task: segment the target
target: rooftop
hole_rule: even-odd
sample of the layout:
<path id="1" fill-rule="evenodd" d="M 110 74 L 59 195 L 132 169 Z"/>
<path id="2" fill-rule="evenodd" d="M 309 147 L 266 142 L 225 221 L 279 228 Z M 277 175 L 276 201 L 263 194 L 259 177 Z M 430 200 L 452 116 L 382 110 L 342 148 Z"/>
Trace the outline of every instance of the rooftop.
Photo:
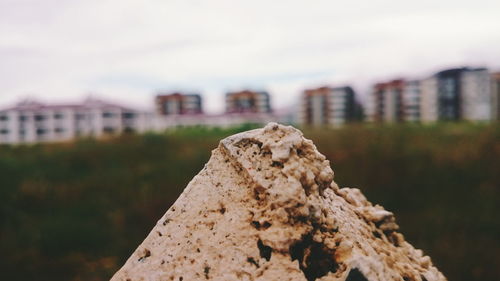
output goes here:
<path id="1" fill-rule="evenodd" d="M 133 110 L 114 103 L 104 101 L 99 99 L 87 98 L 81 103 L 71 103 L 53 104 L 43 103 L 39 101 L 35 100 L 27 99 L 22 101 L 18 103 L 14 106 L 2 109 L 0 111 L 22 110 L 31 111 L 52 110 L 75 109 L 79 109 L 102 108 L 119 108 L 123 110 Z"/>

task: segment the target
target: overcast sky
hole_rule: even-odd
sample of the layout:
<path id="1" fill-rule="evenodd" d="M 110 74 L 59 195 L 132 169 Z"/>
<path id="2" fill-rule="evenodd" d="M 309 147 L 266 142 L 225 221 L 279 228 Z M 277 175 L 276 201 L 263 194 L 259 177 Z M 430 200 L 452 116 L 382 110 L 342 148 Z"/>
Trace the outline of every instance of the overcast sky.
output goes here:
<path id="1" fill-rule="evenodd" d="M 223 95 L 225 91 L 247 87 L 267 90 L 272 94 L 274 106 L 283 107 L 294 103 L 303 88 L 327 84 L 341 86 L 349 83 L 363 96 L 374 81 L 401 77 L 417 78 L 428 75 L 442 68 L 465 65 L 486 66 L 500 71 L 500 1 L 419 0 L 415 1 L 389 0 L 342 1 L 246 0 L 175 1 L 169 0 L 0 0 L 0 107 L 27 97 L 48 101 L 77 101 L 93 92 L 94 96 L 151 109 L 156 90 L 175 90 L 198 91 L 204 95 L 207 111 L 216 112 L 223 109 Z"/>

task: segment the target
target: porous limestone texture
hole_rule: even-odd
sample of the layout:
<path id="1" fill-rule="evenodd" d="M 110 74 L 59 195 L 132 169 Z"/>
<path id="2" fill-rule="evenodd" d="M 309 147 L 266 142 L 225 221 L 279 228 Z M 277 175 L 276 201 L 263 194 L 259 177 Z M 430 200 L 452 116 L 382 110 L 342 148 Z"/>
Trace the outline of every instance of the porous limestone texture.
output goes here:
<path id="1" fill-rule="evenodd" d="M 175 203 L 158 222 L 151 232 L 126 263 L 113 277 L 111 281 L 218 280 L 360 280 L 376 281 L 397 280 L 433 281 L 446 279 L 432 263 L 430 258 L 404 240 L 392 213 L 377 205 L 372 205 L 357 188 L 339 188 L 333 180 L 333 172 L 327 159 L 318 152 L 312 141 L 305 139 L 300 131 L 292 127 L 271 123 L 264 128 L 241 133 L 222 140 L 203 169 L 190 183 Z"/>

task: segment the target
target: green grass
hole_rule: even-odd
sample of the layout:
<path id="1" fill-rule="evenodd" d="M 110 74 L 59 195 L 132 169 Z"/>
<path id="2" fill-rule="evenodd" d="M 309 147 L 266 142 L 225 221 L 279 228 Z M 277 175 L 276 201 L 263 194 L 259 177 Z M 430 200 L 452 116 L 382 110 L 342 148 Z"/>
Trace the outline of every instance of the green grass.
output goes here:
<path id="1" fill-rule="evenodd" d="M 161 134 L 127 135 L 105 140 L 82 140 L 70 143 L 26 146 L 0 146 L 0 280 L 107 280 L 126 259 L 182 191 L 191 178 L 200 170 L 221 138 L 256 126 L 245 126 L 231 129 L 186 128 Z M 312 138 L 320 151 L 330 159 L 339 186 L 359 187 L 371 201 L 382 205 L 395 213 L 402 231 L 409 241 L 429 254 L 450 280 L 496 280 L 500 274 L 500 166 L 500 125 L 462 124 L 411 125 L 379 127 L 360 125 L 338 129 L 304 130 L 305 137 Z"/>

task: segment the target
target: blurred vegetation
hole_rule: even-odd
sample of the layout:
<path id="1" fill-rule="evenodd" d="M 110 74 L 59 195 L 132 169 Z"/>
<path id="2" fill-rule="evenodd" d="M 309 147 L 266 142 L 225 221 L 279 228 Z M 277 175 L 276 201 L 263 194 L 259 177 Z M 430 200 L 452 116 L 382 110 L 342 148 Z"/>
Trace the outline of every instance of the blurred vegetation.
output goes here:
<path id="1" fill-rule="evenodd" d="M 160 134 L 128 135 L 102 140 L 85 139 L 69 143 L 22 146 L 0 146 L 0 280 L 108 280 L 145 237 L 156 222 L 176 199 L 188 182 L 203 166 L 221 138 L 256 126 L 248 125 L 228 130 L 201 128 L 187 128 Z M 330 160 L 340 186 L 359 187 L 372 202 L 380 204 L 395 213 L 402 230 L 408 240 L 433 258 L 434 262 L 450 280 L 499 280 L 500 269 L 500 125 L 462 124 L 412 125 L 380 127 L 363 125 L 350 126 L 340 129 L 304 130 L 305 137 L 312 138 L 320 151 Z"/>

